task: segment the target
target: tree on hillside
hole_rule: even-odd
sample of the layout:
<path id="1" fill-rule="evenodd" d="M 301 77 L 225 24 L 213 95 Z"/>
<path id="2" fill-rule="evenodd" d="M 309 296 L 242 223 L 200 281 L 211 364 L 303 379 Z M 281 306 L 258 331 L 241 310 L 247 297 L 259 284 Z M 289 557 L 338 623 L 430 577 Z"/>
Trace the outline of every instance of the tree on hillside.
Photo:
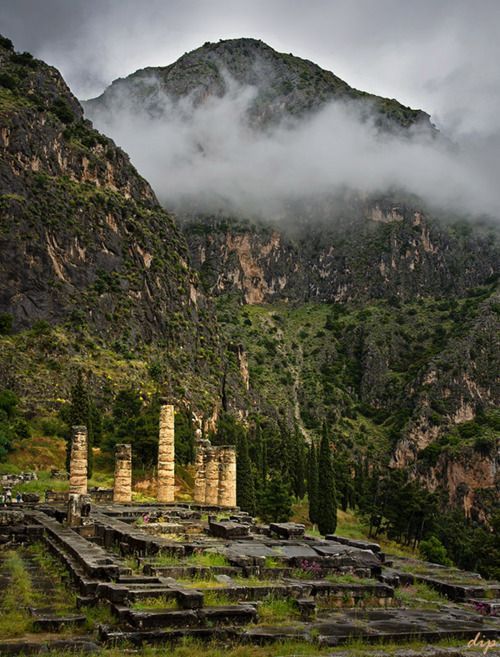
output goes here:
<path id="1" fill-rule="evenodd" d="M 303 499 L 306 492 L 305 482 L 306 478 L 306 465 L 305 446 L 304 439 L 297 426 L 293 434 L 294 439 L 293 444 L 293 452 L 292 465 L 293 463 L 292 475 L 293 491 L 295 496 L 299 499 Z"/>
<path id="2" fill-rule="evenodd" d="M 112 416 L 107 424 L 106 438 L 103 446 L 108 451 L 112 452 L 117 443 L 130 443 L 132 447 L 133 459 L 134 464 L 148 468 L 157 463 L 160 402 L 156 396 L 145 404 L 139 391 L 133 388 L 128 388 L 118 392 L 113 405 Z"/>
<path id="3" fill-rule="evenodd" d="M 321 440 L 318 464 L 318 484 L 319 488 L 318 503 L 318 528 L 321 534 L 325 535 L 329 533 L 334 533 L 337 525 L 337 503 L 330 444 L 328 434 L 325 427 Z"/>
<path id="4" fill-rule="evenodd" d="M 175 454 L 176 462 L 185 465 L 194 462 L 195 448 L 195 431 L 190 410 L 179 409 L 175 414 Z"/>
<path id="5" fill-rule="evenodd" d="M 257 420 L 250 431 L 249 452 L 254 471 L 254 483 L 257 490 L 265 481 L 267 474 L 267 461 L 266 448 L 260 424 L 261 423 Z"/>
<path id="6" fill-rule="evenodd" d="M 70 396 L 70 403 L 62 410 L 61 414 L 62 418 L 68 425 L 66 458 L 66 467 L 69 472 L 70 463 L 72 436 L 72 426 L 86 426 L 88 435 L 88 476 L 92 476 L 93 466 L 93 454 L 92 449 L 95 439 L 95 425 L 100 423 L 100 418 L 97 410 L 91 400 L 88 389 L 81 370 L 79 370 L 74 384 L 71 389 Z"/>
<path id="7" fill-rule="evenodd" d="M 237 496 L 237 504 L 243 510 L 255 516 L 255 489 L 252 469 L 252 465 L 249 454 L 247 437 L 245 432 L 242 432 L 239 438 L 237 446 L 237 480 L 236 484 Z"/>
<path id="8" fill-rule="evenodd" d="M 16 435 L 15 429 L 16 409 L 18 402 L 18 397 L 10 390 L 4 389 L 0 391 L 0 462 L 3 461 L 12 448 L 12 442 Z"/>
<path id="9" fill-rule="evenodd" d="M 318 466 L 316 449 L 313 443 L 312 443 L 309 449 L 308 458 L 308 470 L 307 485 L 309 508 L 309 519 L 315 525 L 318 521 L 318 492 L 319 488 L 318 477 Z"/>
<path id="10" fill-rule="evenodd" d="M 286 522 L 290 519 L 292 512 L 292 499 L 288 487 L 285 483 L 280 473 L 273 472 L 270 477 L 266 482 L 259 496 L 259 501 L 258 514 L 265 522 Z"/>

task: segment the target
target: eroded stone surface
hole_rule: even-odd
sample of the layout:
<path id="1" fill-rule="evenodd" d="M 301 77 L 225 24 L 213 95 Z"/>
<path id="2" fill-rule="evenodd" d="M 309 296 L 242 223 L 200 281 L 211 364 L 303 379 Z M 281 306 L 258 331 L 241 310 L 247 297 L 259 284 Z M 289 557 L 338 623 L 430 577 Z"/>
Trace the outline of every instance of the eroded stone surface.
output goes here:
<path id="1" fill-rule="evenodd" d="M 175 497 L 175 430 L 174 426 L 175 418 L 174 409 L 173 405 L 162 405 L 160 409 L 159 437 L 158 452 L 158 487 L 157 498 L 159 502 L 173 502 Z"/>
<path id="2" fill-rule="evenodd" d="M 73 426 L 73 432 L 70 463 L 70 481 L 69 490 L 70 494 L 76 494 L 83 495 L 87 494 L 88 449 L 87 428 L 84 426 Z"/>
<path id="3" fill-rule="evenodd" d="M 126 503 L 131 502 L 132 498 L 132 448 L 130 444 L 117 444 L 115 450 L 115 471 L 113 495 L 113 501 L 116 503 Z"/>

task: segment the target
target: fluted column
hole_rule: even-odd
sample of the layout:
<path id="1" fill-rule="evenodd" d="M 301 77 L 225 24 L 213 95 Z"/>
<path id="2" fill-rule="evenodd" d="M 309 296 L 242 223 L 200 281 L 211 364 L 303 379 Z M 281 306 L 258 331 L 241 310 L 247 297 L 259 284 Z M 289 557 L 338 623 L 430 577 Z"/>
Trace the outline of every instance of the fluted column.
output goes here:
<path id="1" fill-rule="evenodd" d="M 130 444 L 117 444 L 115 448 L 115 473 L 113 495 L 113 501 L 119 503 L 131 502 L 132 498 L 132 449 Z"/>
<path id="2" fill-rule="evenodd" d="M 158 448 L 158 479 L 157 500 L 160 502 L 173 502 L 175 497 L 175 452 L 174 405 L 162 405 L 160 409 L 159 443 Z"/>
<path id="3" fill-rule="evenodd" d="M 205 504 L 217 506 L 218 502 L 219 474 L 219 450 L 215 447 L 210 447 L 205 450 L 205 475 L 206 479 L 205 498 Z"/>
<path id="4" fill-rule="evenodd" d="M 231 446 L 220 447 L 219 466 L 218 506 L 226 507 L 236 507 L 236 448 Z"/>
<path id="5" fill-rule="evenodd" d="M 205 460 L 205 455 L 206 447 L 202 441 L 197 441 L 196 447 L 195 464 L 194 493 L 194 501 L 199 504 L 204 504 L 206 500 L 206 483 Z"/>
<path id="6" fill-rule="evenodd" d="M 85 426 L 72 426 L 72 440 L 70 464 L 70 473 L 69 494 L 87 494 L 87 483 L 88 461 L 87 442 L 88 444 L 87 429 Z"/>

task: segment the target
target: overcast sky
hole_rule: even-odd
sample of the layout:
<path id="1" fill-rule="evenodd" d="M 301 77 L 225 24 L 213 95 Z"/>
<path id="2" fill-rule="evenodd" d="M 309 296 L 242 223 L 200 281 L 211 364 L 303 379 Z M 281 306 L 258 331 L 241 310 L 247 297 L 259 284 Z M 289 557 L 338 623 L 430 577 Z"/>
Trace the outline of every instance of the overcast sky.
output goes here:
<path id="1" fill-rule="evenodd" d="M 427 110 L 438 125 L 461 132 L 500 133 L 500 0 L 55 0 L 0 0 L 0 31 L 11 38 L 18 50 L 28 50 L 59 68 L 77 96 L 85 98 L 99 94 L 112 80 L 146 66 L 170 64 L 185 52 L 209 41 L 246 36 L 260 38 L 276 49 L 310 59 L 334 72 L 355 87 L 389 97 L 396 97 L 404 103 Z"/>

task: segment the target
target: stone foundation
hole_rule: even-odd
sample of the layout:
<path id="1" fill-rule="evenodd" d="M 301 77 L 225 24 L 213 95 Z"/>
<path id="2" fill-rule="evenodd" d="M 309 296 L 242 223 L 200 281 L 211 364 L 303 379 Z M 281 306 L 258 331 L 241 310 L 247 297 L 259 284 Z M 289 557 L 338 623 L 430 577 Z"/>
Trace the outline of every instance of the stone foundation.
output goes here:
<path id="1" fill-rule="evenodd" d="M 132 498 L 132 450 L 130 444 L 117 444 L 115 450 L 115 473 L 113 495 L 113 501 L 119 503 L 124 503 L 131 502 Z"/>
<path id="2" fill-rule="evenodd" d="M 73 433 L 70 464 L 70 477 L 69 494 L 83 495 L 87 494 L 88 448 L 87 428 L 84 426 L 73 426 Z"/>
<path id="3" fill-rule="evenodd" d="M 157 498 L 159 502 L 173 502 L 175 497 L 175 449 L 174 440 L 175 436 L 174 421 L 174 405 L 162 405 L 160 409 L 159 443 L 158 450 L 158 479 Z"/>

